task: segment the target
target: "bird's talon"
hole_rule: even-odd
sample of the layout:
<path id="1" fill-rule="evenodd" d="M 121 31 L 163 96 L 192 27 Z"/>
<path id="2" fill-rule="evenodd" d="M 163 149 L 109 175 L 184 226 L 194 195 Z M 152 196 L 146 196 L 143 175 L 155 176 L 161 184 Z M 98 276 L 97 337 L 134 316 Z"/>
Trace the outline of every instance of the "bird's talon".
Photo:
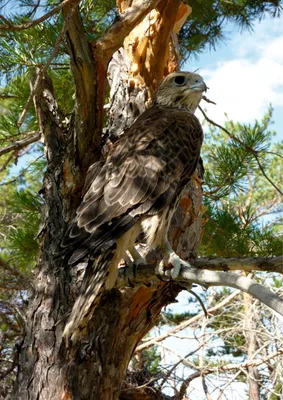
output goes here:
<path id="1" fill-rule="evenodd" d="M 135 285 L 131 282 L 130 278 L 128 276 L 128 286 L 132 288 L 134 288 Z"/>
<path id="2" fill-rule="evenodd" d="M 162 260 L 157 266 L 155 269 L 155 273 L 158 279 L 163 282 L 167 282 L 170 280 L 168 279 L 164 279 L 165 275 L 166 276 L 165 265 L 164 260 Z"/>
<path id="3" fill-rule="evenodd" d="M 136 273 L 138 266 L 136 263 L 133 263 L 132 270 L 134 278 L 136 278 Z"/>

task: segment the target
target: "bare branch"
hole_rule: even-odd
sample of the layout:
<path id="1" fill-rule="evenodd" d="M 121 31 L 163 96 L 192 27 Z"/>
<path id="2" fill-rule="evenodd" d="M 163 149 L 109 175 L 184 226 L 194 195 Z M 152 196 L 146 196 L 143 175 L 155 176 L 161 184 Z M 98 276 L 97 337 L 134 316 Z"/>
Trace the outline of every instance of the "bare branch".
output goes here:
<path id="1" fill-rule="evenodd" d="M 276 152 L 271 151 L 267 151 L 266 153 L 274 155 L 283 159 L 283 156 L 280 154 Z"/>
<path id="2" fill-rule="evenodd" d="M 66 29 L 67 29 L 67 21 L 71 16 L 72 13 L 74 9 L 72 8 L 66 20 L 62 30 L 61 31 L 56 40 L 56 42 L 52 51 L 46 63 L 40 70 L 37 75 L 36 79 L 34 83 L 28 99 L 21 114 L 17 123 L 18 127 L 20 127 L 23 123 L 27 113 L 28 108 L 33 98 L 37 92 L 39 87 L 40 82 L 43 77 L 46 73 L 50 66 L 52 61 L 57 54 L 58 53 L 60 44 L 64 37 Z"/>
<path id="3" fill-rule="evenodd" d="M 204 313 L 201 313 L 193 317 L 188 320 L 183 322 L 164 334 L 161 335 L 155 338 L 153 338 L 144 343 L 140 345 L 136 348 L 135 352 L 139 352 L 144 350 L 167 338 L 168 337 L 173 335 L 189 326 L 193 324 L 199 320 L 204 317 Z M 230 295 L 226 297 L 223 301 L 219 302 L 216 306 L 209 308 L 207 311 L 210 315 L 214 313 L 228 304 L 236 297 L 242 292 L 239 290 L 234 292 Z"/>
<path id="4" fill-rule="evenodd" d="M 13 371 L 18 364 L 19 360 L 20 346 L 19 344 L 17 345 L 15 345 L 14 350 L 12 361 L 10 367 L 5 371 L 0 374 L 0 379 L 3 379 Z"/>
<path id="5" fill-rule="evenodd" d="M 14 99 L 19 98 L 19 96 L 7 94 L 0 94 L 0 99 L 4 99 L 2 100 L 9 99 Z"/>
<path id="6" fill-rule="evenodd" d="M 11 274 L 20 279 L 18 280 L 24 284 L 29 286 L 29 288 L 32 288 L 32 284 L 30 280 L 16 268 L 12 266 L 6 262 L 1 258 L 0 259 L 0 268 L 1 268 L 7 271 Z"/>
<path id="7" fill-rule="evenodd" d="M 70 3 L 74 3 L 79 4 L 80 0 L 64 0 L 63 2 L 53 9 L 39 18 L 33 21 L 31 21 L 18 25 L 14 25 L 2 15 L 0 15 L 0 19 L 6 24 L 4 25 L 0 25 L 0 30 L 13 31 L 19 31 L 24 30 L 37 25 L 42 22 L 51 17 Z"/>
<path id="8" fill-rule="evenodd" d="M 35 131 L 37 132 L 30 132 L 21 140 L 16 141 L 14 142 L 10 145 L 6 147 L 0 148 L 0 156 L 7 153 L 11 151 L 18 151 L 33 143 L 37 141 L 41 138 L 42 132 Z"/>
<path id="9" fill-rule="evenodd" d="M 221 400 L 222 398 L 222 396 L 227 388 L 235 381 L 242 372 L 242 369 L 241 369 L 230 379 L 229 379 L 227 383 L 221 388 L 219 388 L 219 392 L 220 392 L 216 400 Z"/>
<path id="10" fill-rule="evenodd" d="M 19 177 L 23 176 L 34 163 L 42 157 L 42 155 L 41 155 L 35 159 L 25 168 L 14 178 L 11 179 L 0 184 L 0 186 L 3 186 L 14 183 L 19 179 Z"/>
<path id="11" fill-rule="evenodd" d="M 12 155 L 11 153 L 7 159 L 6 159 L 4 163 L 0 168 L 0 173 L 4 171 L 12 160 L 13 160 L 14 156 L 14 153 L 12 153 Z"/>
<path id="12" fill-rule="evenodd" d="M 230 132 L 225 128 L 219 124 L 210 119 L 199 105 L 198 109 L 199 108 L 207 122 L 217 127 L 223 131 L 232 139 L 241 145 L 245 150 L 253 155 L 261 171 L 264 176 L 275 189 L 282 195 L 283 195 L 283 193 L 272 180 L 268 177 L 263 168 L 259 160 L 258 153 L 258 152 L 248 146 Z"/>
<path id="13" fill-rule="evenodd" d="M 174 353 L 181 359 L 173 365 L 167 372 L 164 376 L 160 384 L 159 383 L 159 388 L 161 388 L 171 375 L 174 370 L 182 363 L 190 367 L 191 365 L 187 362 L 187 358 L 191 357 L 193 355 L 199 351 L 204 345 L 204 343 L 201 343 L 200 345 L 190 352 L 183 357 L 178 354 Z M 157 341 L 156 344 L 160 345 Z M 170 351 L 172 350 L 170 349 L 169 349 Z"/>
<path id="14" fill-rule="evenodd" d="M 258 366 L 265 363 L 270 360 L 275 358 L 283 353 L 283 349 L 279 349 L 265 357 L 261 358 L 251 361 L 244 362 L 240 364 L 227 364 L 222 366 L 218 366 L 214 368 L 204 368 L 197 371 L 190 375 L 182 384 L 179 393 L 179 399 L 182 400 L 185 395 L 187 389 L 190 383 L 195 379 L 201 376 L 216 373 L 230 371 L 237 369 L 242 371 L 248 369 L 249 367 L 253 367 Z"/>
<path id="15" fill-rule="evenodd" d="M 256 271 L 275 272 L 283 274 L 283 256 L 279 256 L 277 257 L 257 257 L 239 258 L 235 257 L 229 258 L 199 258 L 195 260 L 193 264 L 196 268 L 203 269 L 207 269 L 227 271 L 243 270 L 248 272 L 252 271 Z"/>
<path id="16" fill-rule="evenodd" d="M 209 99 L 205 96 L 203 94 L 202 99 L 208 103 L 210 103 L 215 105 L 217 104 L 213 101 Z"/>
<path id="17" fill-rule="evenodd" d="M 184 279 L 194 283 L 210 287 L 211 286 L 228 286 L 233 287 L 249 294 L 256 298 L 269 307 L 283 316 L 283 300 L 282 300 L 268 289 L 249 278 L 233 273 L 218 272 L 214 271 L 204 270 L 201 271 L 197 269 L 187 267 L 182 269 L 180 280 Z"/>
<path id="18" fill-rule="evenodd" d="M 180 275 L 176 280 L 185 284 L 190 284 L 195 283 L 206 287 L 215 286 L 226 286 L 233 287 L 249 294 L 256 298 L 269 307 L 283 316 L 283 301 L 275 294 L 260 284 L 250 278 L 239 275 L 235 273 L 223 272 L 215 271 L 215 267 L 213 271 L 206 269 L 201 270 L 196 268 L 182 267 Z M 135 277 L 127 276 L 127 268 L 120 268 L 120 272 L 117 284 L 118 287 L 128 286 L 129 278 L 133 284 L 148 284 L 157 283 L 158 279 L 154 272 L 154 265 L 145 265 L 143 266 L 139 266 Z M 218 269 L 223 269 L 223 265 L 218 265 Z M 196 265 L 196 263 L 192 263 L 191 264 Z"/>
<path id="19" fill-rule="evenodd" d="M 257 155 L 254 155 L 259 168 L 261 171 L 263 175 L 276 190 L 282 195 L 283 195 L 283 193 L 274 183 L 267 175 L 264 170 L 259 160 Z"/>

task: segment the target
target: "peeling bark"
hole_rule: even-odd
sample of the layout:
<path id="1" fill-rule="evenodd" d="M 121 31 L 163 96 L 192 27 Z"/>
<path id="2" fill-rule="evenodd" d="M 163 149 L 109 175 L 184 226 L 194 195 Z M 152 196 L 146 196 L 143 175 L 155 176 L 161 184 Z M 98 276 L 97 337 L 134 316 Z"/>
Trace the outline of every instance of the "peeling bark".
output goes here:
<path id="1" fill-rule="evenodd" d="M 13 398 L 19 400 L 51 399 L 110 400 L 118 399 L 128 364 L 140 340 L 156 322 L 162 308 L 173 301 L 182 289 L 177 282 L 160 282 L 132 287 L 115 288 L 105 293 L 82 339 L 76 343 L 66 343 L 62 338 L 63 329 L 78 292 L 85 265 L 81 264 L 74 268 L 67 266 L 58 254 L 61 240 L 80 200 L 80 194 L 87 168 L 100 157 L 100 139 L 103 116 L 103 103 L 106 69 L 105 58 L 99 56 L 99 52 L 92 51 L 85 37 L 78 10 L 74 10 L 68 23 L 66 35 L 76 90 L 76 105 L 74 113 L 66 127 L 60 123 L 63 118 L 55 100 L 51 83 L 47 76 L 42 80 L 40 89 L 34 99 L 43 131 L 48 165 L 42 190 L 46 201 L 44 214 L 43 241 L 41 254 L 38 263 L 34 297 L 29 301 L 28 322 L 21 352 L 17 380 Z M 121 132 L 143 109 L 153 90 L 147 88 L 151 79 L 156 82 L 168 71 L 167 60 L 168 50 L 180 1 L 163 1 L 158 11 L 160 16 L 152 42 L 158 58 L 149 62 L 150 69 L 140 75 L 146 84 L 143 88 L 130 76 L 123 81 L 118 92 L 111 98 L 110 121 L 113 126 L 112 132 Z M 175 220 L 171 235 L 175 246 L 184 258 L 189 259 L 196 257 L 201 230 L 201 186 L 196 179 L 189 187 Z M 115 122 L 117 107 L 122 106 L 124 114 L 120 125 Z M 68 16 L 69 10 L 67 5 L 62 13 Z M 131 100 L 131 105 L 127 101 L 127 94 Z M 181 219 L 186 225 L 179 226 Z M 130 57 L 130 70 L 133 61 Z M 186 241 L 187 234 L 191 240 Z"/>

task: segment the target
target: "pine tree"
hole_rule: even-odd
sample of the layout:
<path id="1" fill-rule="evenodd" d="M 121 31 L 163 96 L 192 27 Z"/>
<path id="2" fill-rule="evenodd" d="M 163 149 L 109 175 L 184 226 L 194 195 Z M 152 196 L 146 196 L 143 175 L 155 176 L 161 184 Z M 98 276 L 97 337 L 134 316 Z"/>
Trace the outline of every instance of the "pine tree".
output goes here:
<path id="1" fill-rule="evenodd" d="M 156 322 L 163 306 L 173 301 L 186 284 L 160 282 L 154 276 L 154 268 L 141 268 L 128 287 L 128 279 L 121 276 L 115 289 L 105 295 L 88 328 L 89 333 L 80 343 L 68 345 L 61 339 L 65 323 L 78 292 L 83 270 L 83 265 L 73 269 L 67 268 L 57 256 L 62 238 L 75 213 L 88 167 L 100 158 L 103 145 L 122 133 L 150 101 L 153 91 L 164 75 L 179 68 L 181 54 L 184 59 L 196 54 L 208 45 L 214 47 L 223 37 L 223 21 L 232 21 L 244 28 L 250 28 L 255 20 L 269 14 L 273 17 L 279 14 L 282 4 L 250 1 L 223 3 L 200 1 L 188 5 L 175 1 L 118 1 L 116 10 L 114 1 L 104 1 L 97 4 L 87 1 L 80 5 L 75 1 L 66 0 L 57 6 L 49 0 L 43 4 L 20 0 L 14 13 L 4 5 L 0 26 L 1 98 L 0 132 L 2 165 L 1 170 L 1 266 L 4 273 L 1 278 L 1 329 L 3 333 L 1 375 L 7 379 L 1 387 L 3 398 L 11 389 L 14 376 L 7 373 L 18 370 L 12 398 L 67 399 L 114 399 L 119 397 L 127 366 L 140 340 Z M 278 159 L 265 150 L 270 136 L 262 124 L 247 128 L 232 124 L 226 128 L 233 134 L 229 143 L 206 155 L 207 162 L 216 165 L 215 174 L 205 174 L 207 221 L 201 254 L 230 257 L 277 255 L 279 238 L 273 238 L 274 227 L 263 232 L 256 227 L 256 212 L 250 204 L 240 213 L 236 205 L 242 179 L 259 164 L 268 178 L 269 168 L 278 169 Z M 197 256 L 203 221 L 200 214 L 202 192 L 200 176 L 192 181 L 182 201 L 172 228 L 171 239 L 183 258 L 194 260 Z M 224 254 L 219 234 L 216 242 L 208 243 L 213 222 L 221 230 L 221 223 L 235 238 L 231 253 Z M 220 273 L 214 282 L 208 270 L 209 284 L 233 284 Z M 266 260 L 262 269 L 279 271 L 278 260 Z M 151 35 L 138 23 L 143 21 L 155 32 Z M 131 392 L 131 398 L 138 398 L 139 388 Z M 204 283 L 196 271 L 193 281 Z M 271 204 L 274 198 L 266 189 L 267 200 Z M 147 20 L 147 14 L 155 8 L 153 19 Z M 246 270 L 257 268 L 255 263 L 248 263 Z M 282 305 L 273 296 L 275 310 Z M 209 260 L 205 259 L 201 267 L 210 268 Z M 107 117 L 102 110 L 107 102 L 109 106 Z M 180 53 L 176 46 L 178 29 L 180 42 Z M 260 207 L 260 195 L 252 203 Z M 257 293 L 263 302 L 267 293 Z M 239 168 L 239 160 L 243 160 L 247 166 Z M 186 280 L 186 270 L 180 279 Z M 108 74 L 109 89 L 105 83 Z M 123 45 L 124 51 L 116 52 Z M 223 270 L 223 262 L 217 268 Z"/>
<path id="2" fill-rule="evenodd" d="M 238 290 L 214 289 L 206 293 L 201 290 L 197 291 L 208 312 L 207 318 L 198 304 L 199 300 L 188 294 L 189 312 L 178 314 L 166 311 L 162 320 L 164 324 L 161 335 L 154 332 L 151 338 L 138 346 L 137 353 L 148 350 L 155 345 L 165 346 L 166 356 L 160 363 L 163 376 L 158 383 L 163 389 L 167 386 L 177 387 L 180 393 L 187 391 L 188 398 L 205 398 L 206 393 L 230 398 L 237 387 L 236 381 L 246 385 L 248 398 L 254 400 L 275 396 L 282 397 L 281 377 L 282 373 L 282 324 L 275 314 L 271 312 L 259 302 Z M 204 205 L 206 209 L 204 215 L 205 228 L 199 254 L 203 257 L 234 257 L 239 260 L 244 257 L 258 257 L 268 255 L 281 256 L 282 243 L 279 229 L 282 224 L 281 210 L 282 204 L 277 189 L 266 184 L 266 179 L 258 168 L 256 163 L 250 162 L 246 164 L 232 163 L 228 166 L 230 173 L 235 178 L 226 185 L 234 190 L 227 190 L 223 184 L 223 176 L 227 176 L 228 151 L 234 156 L 239 149 L 226 133 L 212 126 L 207 133 L 203 153 L 205 165 L 213 174 L 205 174 L 204 189 Z M 261 162 L 265 167 L 266 175 L 271 176 L 276 186 L 280 184 L 282 165 L 282 143 L 271 143 L 275 133 L 270 130 L 272 112 L 270 108 L 261 121 L 256 121 L 254 125 L 241 125 L 229 121 L 224 129 L 228 129 L 231 136 L 238 135 L 243 140 L 242 130 L 251 139 L 255 131 L 260 132 Z M 253 279 L 267 286 L 282 296 L 282 278 L 280 274 L 257 272 L 253 272 Z M 171 364 L 167 365 L 168 353 L 175 351 L 166 340 L 175 336 L 187 349 Z M 196 393 L 195 379 L 202 379 L 203 397 Z M 271 221 L 261 221 L 271 215 L 276 215 Z M 226 159 L 221 158 L 224 150 Z M 244 154 L 240 152 L 238 159 Z"/>

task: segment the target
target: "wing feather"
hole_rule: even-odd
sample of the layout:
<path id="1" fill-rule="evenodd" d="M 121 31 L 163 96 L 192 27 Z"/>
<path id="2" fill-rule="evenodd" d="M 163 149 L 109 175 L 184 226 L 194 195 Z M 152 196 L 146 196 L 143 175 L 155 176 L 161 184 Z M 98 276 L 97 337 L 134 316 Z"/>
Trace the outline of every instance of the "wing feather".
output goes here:
<path id="1" fill-rule="evenodd" d="M 165 108 L 154 106 L 141 115 L 126 133 L 114 144 L 105 161 L 94 164 L 90 169 L 86 178 L 85 193 L 82 203 L 78 209 L 75 225 L 71 230 L 71 236 L 84 241 L 82 255 L 89 245 L 94 249 L 101 247 L 103 242 L 112 242 L 118 239 L 137 219 L 148 214 L 157 214 L 170 204 L 180 193 L 180 182 L 190 178 L 196 167 L 199 157 L 202 140 L 202 129 L 196 117 L 187 111 L 173 108 Z M 89 237 L 85 240 L 85 231 L 88 232 Z"/>

